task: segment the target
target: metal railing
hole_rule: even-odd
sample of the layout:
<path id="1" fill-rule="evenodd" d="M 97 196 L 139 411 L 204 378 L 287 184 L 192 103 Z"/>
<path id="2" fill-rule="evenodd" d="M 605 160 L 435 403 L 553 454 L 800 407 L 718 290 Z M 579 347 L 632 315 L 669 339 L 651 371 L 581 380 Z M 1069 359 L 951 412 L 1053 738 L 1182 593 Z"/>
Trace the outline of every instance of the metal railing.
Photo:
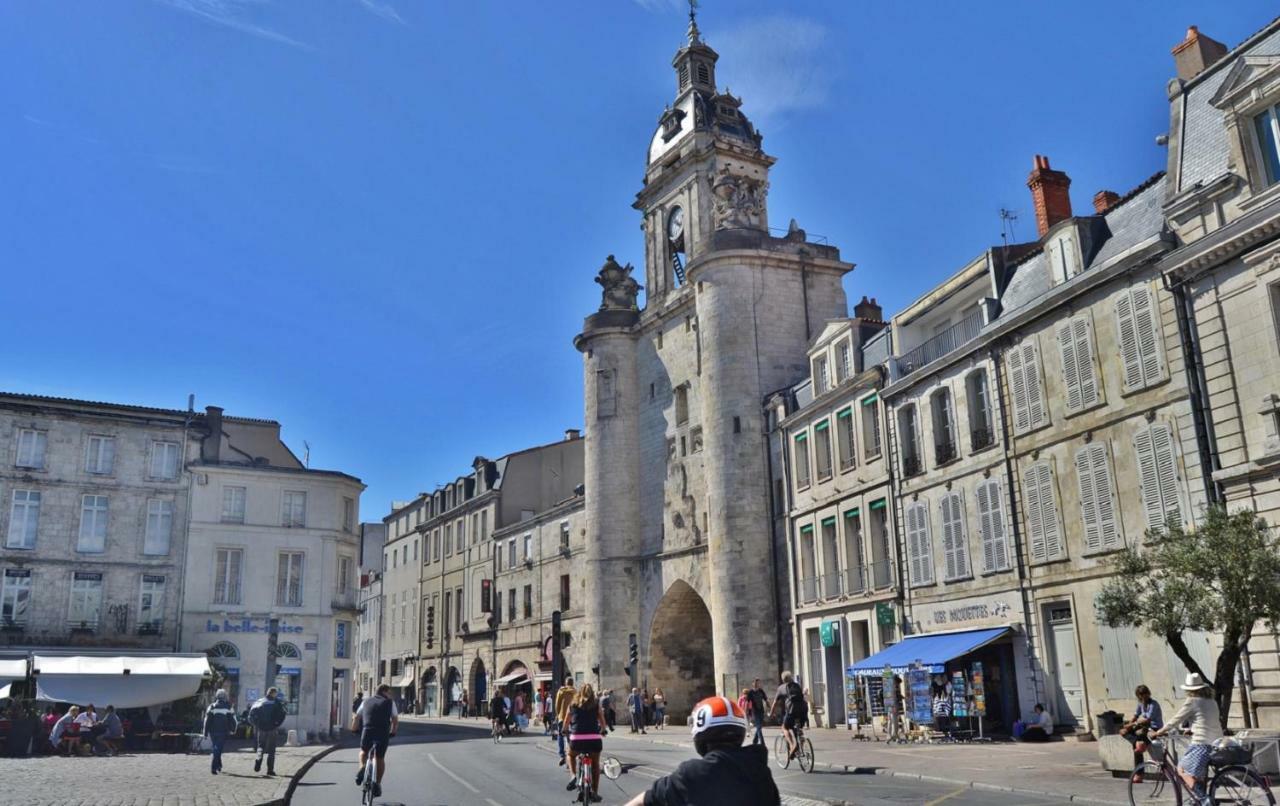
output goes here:
<path id="1" fill-rule="evenodd" d="M 816 578 L 801 579 L 799 584 L 800 588 L 800 602 L 806 604 L 816 602 L 819 598 L 818 594 L 819 580 Z"/>
<path id="2" fill-rule="evenodd" d="M 137 635 L 151 635 L 156 636 L 161 635 L 163 623 L 162 621 L 153 621 L 149 622 L 142 622 L 137 625 Z"/>
<path id="3" fill-rule="evenodd" d="M 838 572 L 826 574 L 821 577 L 821 593 L 823 598 L 828 599 L 839 597 L 843 592 L 841 576 Z"/>
<path id="4" fill-rule="evenodd" d="M 906 353 L 896 357 L 897 377 L 905 376 L 925 366 L 975 338 L 981 331 L 983 324 L 982 312 L 978 311 Z"/>
<path id="5" fill-rule="evenodd" d="M 862 593 L 866 589 L 867 575 L 867 567 L 861 565 L 848 569 L 845 574 L 845 589 L 847 593 L 852 594 Z"/>
<path id="6" fill-rule="evenodd" d="M 879 590 L 893 587 L 896 582 L 893 571 L 892 560 L 886 559 L 869 563 L 871 585 L 874 590 Z"/>
<path id="7" fill-rule="evenodd" d="M 904 477 L 911 477 L 920 474 L 923 469 L 919 456 L 908 455 L 904 455 L 902 461 Z"/>
<path id="8" fill-rule="evenodd" d="M 954 460 L 957 456 L 957 450 L 954 442 L 943 443 L 935 444 L 935 455 L 937 464 L 941 465 Z"/>

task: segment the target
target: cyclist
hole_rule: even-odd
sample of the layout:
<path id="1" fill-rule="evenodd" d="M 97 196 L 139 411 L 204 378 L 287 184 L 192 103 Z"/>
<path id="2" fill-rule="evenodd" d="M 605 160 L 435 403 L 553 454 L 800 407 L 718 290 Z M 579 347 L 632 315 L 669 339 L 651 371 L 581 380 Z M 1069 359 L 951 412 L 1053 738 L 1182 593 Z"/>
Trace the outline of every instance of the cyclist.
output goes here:
<path id="1" fill-rule="evenodd" d="M 507 700 L 503 693 L 502 689 L 498 688 L 490 702 L 490 717 L 493 727 L 496 732 L 506 732 L 507 717 L 508 713 L 507 706 Z"/>
<path id="2" fill-rule="evenodd" d="M 1213 697 L 1214 689 L 1197 673 L 1189 673 L 1182 687 L 1187 693 L 1187 698 L 1177 712 L 1159 729 L 1149 734 L 1154 740 L 1189 722 L 1191 740 L 1183 752 L 1178 764 L 1179 771 L 1188 788 L 1198 795 L 1204 795 L 1203 787 L 1213 743 L 1223 737 L 1218 706 Z"/>
<path id="3" fill-rule="evenodd" d="M 603 735 L 607 730 L 603 711 L 591 685 L 585 682 L 578 691 L 569 707 L 568 729 L 569 733 L 568 767 L 571 778 L 567 788 L 570 792 L 577 787 L 576 762 L 579 755 L 587 755 L 592 761 L 591 802 L 599 802 L 602 798 L 598 795 L 599 773 L 599 759 L 603 746 Z"/>
<path id="4" fill-rule="evenodd" d="M 691 720 L 695 749 L 701 758 L 685 761 L 670 775 L 656 781 L 649 790 L 630 801 L 626 806 L 691 806 L 695 804 L 723 803 L 738 806 L 776 806 L 782 802 L 768 765 L 768 755 L 764 744 L 743 745 L 746 735 L 746 721 L 741 708 L 726 697 L 705 698 L 694 707 Z"/>
<path id="5" fill-rule="evenodd" d="M 381 797 L 381 784 L 385 771 L 385 758 L 390 738 L 394 737 L 398 728 L 398 711 L 390 695 L 391 686 L 384 684 L 378 687 L 375 695 L 364 699 L 351 721 L 351 731 L 361 730 L 361 748 L 359 756 L 359 766 L 354 781 L 358 787 L 363 784 L 369 751 L 374 753 L 376 776 L 373 786 L 374 797 Z"/>
<path id="6" fill-rule="evenodd" d="M 774 703 L 769 714 L 772 718 L 781 707 L 782 713 L 782 727 L 788 746 L 789 758 L 794 758 L 797 748 L 797 744 L 794 732 L 795 727 L 806 728 L 808 717 L 808 704 L 799 683 L 795 681 L 791 672 L 785 670 L 782 675 L 782 682 L 777 690 Z"/>

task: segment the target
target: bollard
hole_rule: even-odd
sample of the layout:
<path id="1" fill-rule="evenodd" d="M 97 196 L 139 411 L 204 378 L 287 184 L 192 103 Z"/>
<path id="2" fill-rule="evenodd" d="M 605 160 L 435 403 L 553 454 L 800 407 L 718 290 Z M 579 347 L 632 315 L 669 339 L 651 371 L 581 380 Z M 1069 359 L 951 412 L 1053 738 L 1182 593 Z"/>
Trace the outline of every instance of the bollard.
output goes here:
<path id="1" fill-rule="evenodd" d="M 286 745 L 292 747 L 300 746 L 298 732 L 295 728 L 288 731 Z"/>

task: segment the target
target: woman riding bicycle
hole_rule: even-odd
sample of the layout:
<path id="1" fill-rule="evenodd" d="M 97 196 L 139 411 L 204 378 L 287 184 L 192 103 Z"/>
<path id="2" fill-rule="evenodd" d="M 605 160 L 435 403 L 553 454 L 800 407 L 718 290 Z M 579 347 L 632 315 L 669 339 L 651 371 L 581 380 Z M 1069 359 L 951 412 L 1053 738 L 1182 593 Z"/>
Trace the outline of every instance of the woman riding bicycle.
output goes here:
<path id="1" fill-rule="evenodd" d="M 599 759 L 603 746 L 603 735 L 606 731 L 603 711 L 591 685 L 583 684 L 574 697 L 569 708 L 568 728 L 569 732 L 568 767 L 571 779 L 566 789 L 572 791 L 577 787 L 577 757 L 584 754 L 591 759 L 591 802 L 601 801 L 598 791 L 600 769 Z"/>
<path id="2" fill-rule="evenodd" d="M 1191 741 L 1182 754 L 1178 765 L 1181 775 L 1190 790 L 1200 795 L 1204 795 L 1204 784 L 1213 742 L 1222 737 L 1220 713 L 1211 688 L 1198 673 L 1187 674 L 1186 682 L 1182 687 L 1189 695 L 1177 712 L 1158 730 L 1149 735 L 1154 739 L 1164 735 L 1188 722 L 1191 730 Z"/>

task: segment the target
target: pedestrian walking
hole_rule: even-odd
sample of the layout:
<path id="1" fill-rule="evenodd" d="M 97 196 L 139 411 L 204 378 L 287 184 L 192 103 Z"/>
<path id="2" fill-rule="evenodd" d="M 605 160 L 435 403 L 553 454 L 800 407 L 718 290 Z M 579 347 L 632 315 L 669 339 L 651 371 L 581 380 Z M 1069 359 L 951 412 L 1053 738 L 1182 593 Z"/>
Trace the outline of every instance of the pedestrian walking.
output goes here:
<path id="1" fill-rule="evenodd" d="M 460 706 L 458 715 L 460 719 L 464 718 L 468 715 L 469 705 L 469 701 L 468 692 L 464 690 L 462 693 L 462 697 L 460 702 Z"/>
<path id="2" fill-rule="evenodd" d="M 211 774 L 217 775 L 222 769 L 222 752 L 227 737 L 234 732 L 236 724 L 235 713 L 229 702 L 228 691 L 220 688 L 215 692 L 214 699 L 205 712 L 203 731 L 204 735 L 209 738 L 212 746 L 211 757 Z"/>
<path id="3" fill-rule="evenodd" d="M 759 678 L 755 678 L 748 692 L 748 698 L 751 710 L 751 723 L 754 729 L 752 744 L 765 744 L 762 730 L 768 702 L 768 697 Z"/>
<path id="4" fill-rule="evenodd" d="M 614 729 L 616 721 L 616 713 L 614 709 L 614 699 L 612 689 L 606 689 L 601 693 L 600 700 L 600 705 L 605 717 L 606 725 L 610 731 Z"/>
<path id="5" fill-rule="evenodd" d="M 645 733 L 644 718 L 644 701 L 639 689 L 633 687 L 630 695 L 628 696 L 627 705 L 631 721 L 631 733 Z"/>
<path id="6" fill-rule="evenodd" d="M 279 700 L 277 687 L 270 687 L 265 696 L 253 704 L 249 711 L 249 720 L 255 730 L 255 743 L 256 757 L 254 765 L 254 772 L 260 772 L 265 755 L 267 763 L 267 776 L 274 776 L 274 765 L 278 738 L 277 731 L 286 718 L 287 713 L 283 703 Z"/>
<path id="7" fill-rule="evenodd" d="M 358 712 L 363 699 L 363 692 L 357 692 L 353 700 L 352 709 L 353 714 Z"/>
<path id="8" fill-rule="evenodd" d="M 666 698 L 661 688 L 657 688 L 653 698 L 654 720 L 655 729 L 664 729 L 664 722 L 666 706 Z"/>
<path id="9" fill-rule="evenodd" d="M 570 706 L 575 695 L 572 676 L 565 676 L 562 687 L 556 693 L 554 701 L 554 716 L 556 723 L 556 732 L 559 760 L 559 764 L 563 766 L 566 760 L 566 754 L 565 745 Z"/>

